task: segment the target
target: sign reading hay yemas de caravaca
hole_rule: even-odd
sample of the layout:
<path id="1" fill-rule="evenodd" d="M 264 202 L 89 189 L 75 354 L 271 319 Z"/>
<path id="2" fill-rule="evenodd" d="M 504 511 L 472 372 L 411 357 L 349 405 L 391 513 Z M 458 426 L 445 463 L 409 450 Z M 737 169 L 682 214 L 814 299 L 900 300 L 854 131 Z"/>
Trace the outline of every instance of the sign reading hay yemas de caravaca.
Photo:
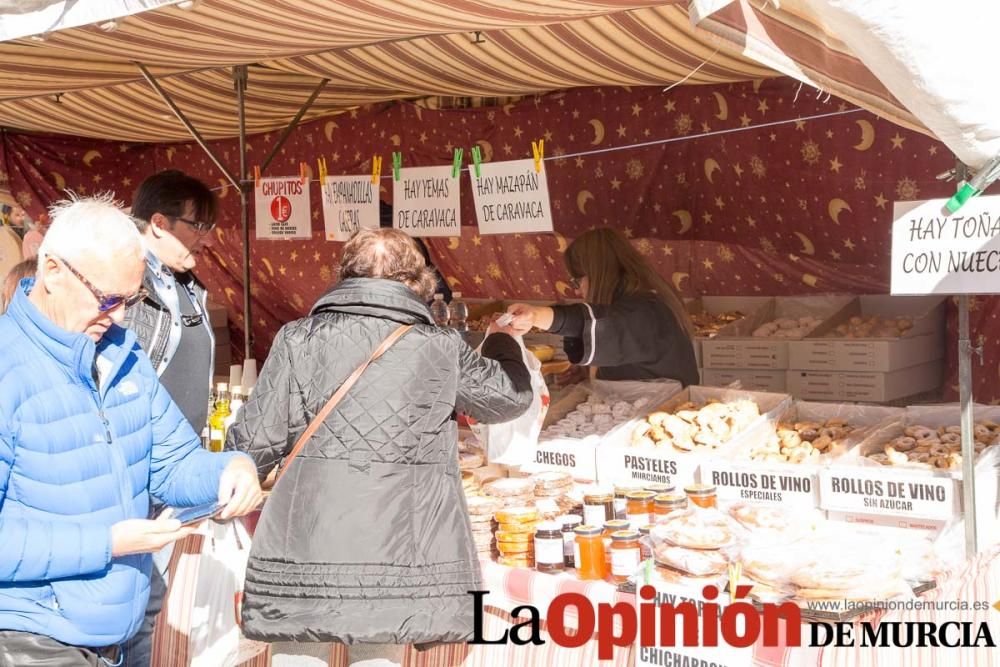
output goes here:
<path id="1" fill-rule="evenodd" d="M 299 176 L 261 178 L 255 189 L 255 218 L 257 239 L 311 239 L 311 216 L 308 183 L 303 183 Z"/>
<path id="2" fill-rule="evenodd" d="M 453 237 L 461 235 L 460 220 L 460 196 L 459 179 L 452 178 L 452 166 L 400 168 L 400 179 L 393 181 L 394 227 L 414 237 L 429 237 L 434 236 Z"/>
<path id="3" fill-rule="evenodd" d="M 361 228 L 373 229 L 379 228 L 379 208 L 378 185 L 371 182 L 371 176 L 327 176 L 321 190 L 325 230 L 325 238 L 330 241 L 346 241 Z"/>
<path id="4" fill-rule="evenodd" d="M 520 160 L 481 164 L 480 177 L 476 178 L 474 166 L 470 165 L 469 169 L 479 230 L 482 235 L 554 231 L 545 169 L 536 171 L 533 159 Z"/>
<path id="5" fill-rule="evenodd" d="M 917 202 L 895 202 L 892 236 L 892 260 L 891 293 L 905 295 L 940 294 L 979 294 L 1000 292 L 1000 196 L 971 198 L 956 214 L 949 214 L 944 207 L 946 200 L 940 199 Z"/>

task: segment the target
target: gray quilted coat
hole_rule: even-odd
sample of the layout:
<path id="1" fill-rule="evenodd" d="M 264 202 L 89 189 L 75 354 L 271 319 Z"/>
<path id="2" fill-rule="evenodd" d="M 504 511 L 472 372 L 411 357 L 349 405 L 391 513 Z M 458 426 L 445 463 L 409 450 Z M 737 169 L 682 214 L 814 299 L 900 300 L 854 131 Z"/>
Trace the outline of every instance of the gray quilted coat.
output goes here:
<path id="1" fill-rule="evenodd" d="M 399 324 L 416 324 L 382 358 L 371 365 L 292 464 L 268 500 L 256 532 L 247 572 L 243 618 L 245 635 L 262 641 L 418 643 L 467 641 L 473 632 L 472 590 L 483 587 L 457 461 L 456 410 L 485 423 L 508 421 L 526 411 L 531 399 L 530 379 L 515 340 L 501 333 L 488 337 L 481 357 L 455 331 L 434 326 L 426 305 L 405 285 L 387 280 L 352 279 L 342 282 L 318 300 L 310 316 L 287 325 L 278 333 L 253 395 L 228 435 L 227 448 L 247 452 L 255 459 L 262 480 L 291 449 L 299 435 L 344 380 Z"/>

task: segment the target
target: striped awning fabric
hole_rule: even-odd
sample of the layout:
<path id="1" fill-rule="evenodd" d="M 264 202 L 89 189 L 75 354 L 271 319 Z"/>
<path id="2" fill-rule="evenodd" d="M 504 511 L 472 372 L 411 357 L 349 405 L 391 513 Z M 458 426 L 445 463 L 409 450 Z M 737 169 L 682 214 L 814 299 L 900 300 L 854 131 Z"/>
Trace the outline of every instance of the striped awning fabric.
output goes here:
<path id="1" fill-rule="evenodd" d="M 206 138 L 230 137 L 238 133 L 231 67 L 240 64 L 251 64 L 247 100 L 247 129 L 251 134 L 284 127 L 322 78 L 330 79 L 305 118 L 313 118 L 380 101 L 441 95 L 498 96 L 527 94 L 578 86 L 700 84 L 766 78 L 777 73 L 690 23 L 686 2 L 640 0 L 335 0 L 203 0 L 186 10 L 175 5 L 126 18 L 113 33 L 87 26 L 0 44 L 0 126 L 131 141 L 168 141 L 188 139 L 188 133 L 142 77 L 136 63 L 145 63 Z"/>

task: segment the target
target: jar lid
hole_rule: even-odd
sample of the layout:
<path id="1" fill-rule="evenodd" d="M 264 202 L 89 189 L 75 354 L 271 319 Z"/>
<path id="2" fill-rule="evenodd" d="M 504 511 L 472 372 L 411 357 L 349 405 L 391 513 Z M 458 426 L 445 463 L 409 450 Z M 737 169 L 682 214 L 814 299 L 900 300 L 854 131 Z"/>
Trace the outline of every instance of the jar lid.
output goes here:
<path id="1" fill-rule="evenodd" d="M 630 480 L 617 483 L 614 486 L 614 492 L 617 494 L 625 494 L 634 491 L 644 490 L 644 483 Z"/>
<path id="2" fill-rule="evenodd" d="M 599 493 L 591 494 L 589 493 L 584 495 L 584 504 L 602 504 L 614 500 L 614 497 L 612 493 Z"/>
<path id="3" fill-rule="evenodd" d="M 686 494 L 694 496 L 700 496 L 715 495 L 717 492 L 717 487 L 713 484 L 692 484 L 683 488 Z"/>
<path id="4" fill-rule="evenodd" d="M 655 494 L 650 491 L 646 491 L 638 491 L 630 492 L 626 494 L 626 500 L 648 501 L 653 500 Z"/>
<path id="5" fill-rule="evenodd" d="M 632 530 L 621 530 L 613 533 L 611 537 L 613 541 L 634 541 L 639 539 L 639 535 L 638 531 Z"/>
<path id="6" fill-rule="evenodd" d="M 656 494 L 674 493 L 676 489 L 675 485 L 666 483 L 647 483 L 643 488 L 648 491 L 654 492 Z"/>
<path id="7" fill-rule="evenodd" d="M 664 506 L 686 505 L 688 501 L 687 497 L 682 495 L 668 494 L 661 494 L 654 497 L 654 504 Z"/>
<path id="8" fill-rule="evenodd" d="M 640 535 L 649 535 L 651 531 L 655 526 L 652 524 L 648 524 L 639 527 L 639 531 Z"/>
<path id="9" fill-rule="evenodd" d="M 573 528 L 578 525 L 582 524 L 583 520 L 580 515 L 572 514 L 568 514 L 556 517 L 555 521 L 561 525 L 563 529 L 569 528 Z"/>
<path id="10" fill-rule="evenodd" d="M 561 528 L 560 524 L 554 521 L 544 521 L 536 524 L 536 532 L 560 532 Z"/>
<path id="11" fill-rule="evenodd" d="M 631 525 L 629 521 L 625 520 L 607 520 L 604 525 L 604 530 L 613 530 L 611 531 L 621 530 L 627 528 Z"/>
<path id="12" fill-rule="evenodd" d="M 573 530 L 577 535 L 586 536 L 598 536 L 603 532 L 601 528 L 596 526 L 588 525 L 582 525 L 577 527 Z"/>

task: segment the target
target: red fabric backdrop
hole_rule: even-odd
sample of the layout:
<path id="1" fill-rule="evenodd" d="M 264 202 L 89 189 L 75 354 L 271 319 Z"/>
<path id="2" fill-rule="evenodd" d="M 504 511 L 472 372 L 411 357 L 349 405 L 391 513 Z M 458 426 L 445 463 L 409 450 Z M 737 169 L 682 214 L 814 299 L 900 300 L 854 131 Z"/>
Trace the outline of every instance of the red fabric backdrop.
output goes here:
<path id="1" fill-rule="evenodd" d="M 383 199 L 391 199 L 391 151 L 402 151 L 404 166 L 451 164 L 452 148 L 480 145 L 485 161 L 531 157 L 531 141 L 545 138 L 546 167 L 557 234 L 553 235 L 478 236 L 468 178 L 463 176 L 463 237 L 430 241 L 434 261 L 452 286 L 468 296 L 555 299 L 569 294 L 560 254 L 566 242 L 587 228 L 605 225 L 620 227 L 685 295 L 777 295 L 832 292 L 883 293 L 888 291 L 892 201 L 947 196 L 955 187 L 934 177 L 954 165 L 953 157 L 941 143 L 893 125 L 834 98 L 826 100 L 786 78 L 709 87 L 577 89 L 531 98 L 501 108 L 437 111 L 400 103 L 373 106 L 298 127 L 269 169 L 270 175 L 297 174 L 299 162 L 325 157 L 330 174 L 369 173 L 373 154 L 384 158 Z M 8 133 L 0 141 L 0 171 L 6 172 L 12 192 L 36 216 L 66 187 L 84 195 L 110 189 L 127 202 L 142 178 L 162 168 L 181 168 L 220 188 L 223 219 L 198 270 L 216 300 L 230 309 L 235 349 L 242 340 L 241 257 L 238 196 L 194 143 L 148 145 Z M 261 359 L 280 325 L 303 315 L 331 281 L 341 244 L 324 241 L 319 185 L 312 183 L 313 241 L 252 241 L 255 353 Z M 986 364 L 975 367 L 977 400 L 1000 401 L 1000 350 L 991 334 L 1000 306 L 992 297 L 974 300 L 973 333 L 986 336 Z M 250 137 L 251 166 L 269 153 L 277 134 Z M 238 168 L 236 143 L 230 140 L 211 144 L 231 170 Z M 955 396 L 955 335 L 949 338 L 948 395 Z M 613 151 L 617 147 L 664 139 L 671 143 Z M 822 119 L 798 120 L 822 114 L 836 114 Z M 951 332 L 958 316 L 950 308 Z"/>

